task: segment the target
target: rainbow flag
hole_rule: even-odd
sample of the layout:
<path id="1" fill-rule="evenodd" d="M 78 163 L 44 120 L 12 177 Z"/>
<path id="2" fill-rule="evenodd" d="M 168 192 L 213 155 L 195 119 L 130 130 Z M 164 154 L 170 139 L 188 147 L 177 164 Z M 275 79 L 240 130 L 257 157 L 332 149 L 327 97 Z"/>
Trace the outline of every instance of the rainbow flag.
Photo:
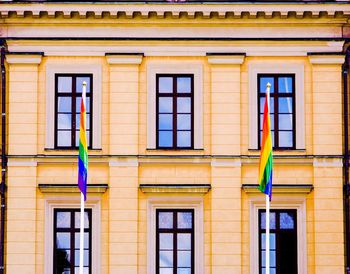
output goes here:
<path id="1" fill-rule="evenodd" d="M 84 200 L 86 201 L 87 178 L 88 172 L 88 153 L 87 149 L 86 126 L 86 82 L 84 82 L 83 85 L 83 91 L 81 103 L 80 124 L 80 133 L 79 148 L 78 171 L 78 186 L 81 192 L 84 196 Z"/>
<path id="2" fill-rule="evenodd" d="M 270 106 L 269 108 L 270 100 L 270 85 L 268 82 L 266 92 L 266 98 L 264 106 L 263 127 L 263 132 L 262 137 L 260 157 L 259 172 L 259 190 L 269 196 L 271 201 L 272 191 L 272 170 L 273 164 L 272 143 L 270 117 Z"/>

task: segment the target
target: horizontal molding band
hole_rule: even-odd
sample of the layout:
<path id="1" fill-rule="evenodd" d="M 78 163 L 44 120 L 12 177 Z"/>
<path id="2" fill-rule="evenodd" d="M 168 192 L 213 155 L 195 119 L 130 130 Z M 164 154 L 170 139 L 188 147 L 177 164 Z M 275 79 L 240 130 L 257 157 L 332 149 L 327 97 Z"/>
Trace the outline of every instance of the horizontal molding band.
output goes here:
<path id="1" fill-rule="evenodd" d="M 91 18 L 91 16 L 97 19 L 107 18 L 118 19 L 132 19 L 140 16 L 142 19 L 155 18 L 159 19 L 166 18 L 170 15 L 172 19 L 181 19 L 185 18 L 192 19 L 209 19 L 213 18 L 222 19 L 228 18 L 239 19 L 247 15 L 249 19 L 253 19 L 260 18 L 264 19 L 279 18 L 284 19 L 291 18 L 310 18 L 314 19 L 321 18 L 349 18 L 350 8 L 346 5 L 342 5 L 342 2 L 329 2 L 326 6 L 324 1 L 311 3 L 302 1 L 304 5 L 289 1 L 284 5 L 269 2 L 265 3 L 253 1 L 249 3 L 239 2 L 221 2 L 213 1 L 207 4 L 193 2 L 181 3 L 163 3 L 148 1 L 147 5 L 142 1 L 133 1 L 132 4 L 128 1 L 115 3 L 104 2 L 83 4 L 69 3 L 60 6 L 60 3 L 30 2 L 30 5 L 21 5 L 13 2 L 3 3 L 0 7 L 0 12 L 1 18 L 22 18 L 26 17 L 39 18 L 53 18 L 62 17 L 66 19 L 74 18 L 79 19 Z"/>
<path id="2" fill-rule="evenodd" d="M 313 37 L 309 38 L 283 37 L 244 37 L 246 38 L 240 37 L 3 37 L 4 40 L 15 40 L 32 41 L 36 40 L 45 41 L 45 40 L 50 41 L 105 41 L 325 41 L 344 42 L 346 38 L 338 37 Z"/>
<path id="3" fill-rule="evenodd" d="M 253 155 L 248 155 L 244 154 L 240 155 L 194 155 L 196 154 L 188 155 L 141 155 L 132 154 L 126 155 L 115 155 L 107 154 L 99 155 L 89 154 L 89 158 L 96 159 L 96 158 L 100 159 L 121 158 L 128 158 L 151 159 L 172 159 L 176 158 L 183 159 L 259 159 L 259 154 Z M 71 155 L 55 154 L 48 155 L 38 154 L 33 155 L 7 155 L 8 158 L 19 159 L 26 159 L 30 158 L 41 159 L 53 159 L 57 158 L 66 159 L 78 159 L 78 154 Z M 316 154 L 314 155 L 310 154 L 300 155 L 278 155 L 274 154 L 273 157 L 275 159 L 312 159 L 317 158 L 324 159 L 322 158 L 331 159 L 342 159 L 344 155 L 320 155 Z"/>
<path id="4" fill-rule="evenodd" d="M 38 184 L 38 189 L 43 193 L 80 193 L 80 191 L 77 184 Z M 104 193 L 106 192 L 108 188 L 108 184 L 87 184 L 87 193 Z"/>
<path id="5" fill-rule="evenodd" d="M 140 184 L 139 189 L 144 193 L 192 193 L 203 194 L 207 193 L 211 189 L 211 185 L 209 184 Z"/>
<path id="6" fill-rule="evenodd" d="M 141 165 L 153 165 L 157 164 L 166 165 L 207 165 L 216 168 L 240 168 L 244 165 L 257 165 L 259 161 L 259 155 L 241 156 L 221 156 L 195 155 L 162 155 L 134 156 L 130 155 L 126 156 L 110 156 L 90 155 L 89 160 L 90 164 L 101 164 L 109 166 L 110 168 L 127 167 L 133 167 L 137 168 Z M 339 168 L 343 167 L 343 160 L 342 156 L 320 156 L 298 155 L 280 155 L 278 156 L 274 156 L 274 164 L 277 165 L 295 165 L 293 166 L 304 165 L 312 166 L 315 168 Z M 24 156 L 20 156 L 9 156 L 9 168 L 14 167 L 35 167 L 40 164 L 55 164 L 59 165 L 64 164 L 77 164 L 77 156 L 73 155 L 52 155 L 36 157 Z"/>
<path id="7" fill-rule="evenodd" d="M 281 184 L 274 184 L 272 188 L 272 193 L 275 194 L 309 194 L 313 189 L 313 185 L 311 184 L 296 185 L 288 184 L 279 185 Z M 261 193 L 259 189 L 258 188 L 258 184 L 244 184 L 243 183 L 242 188 L 246 193 L 250 194 Z"/>

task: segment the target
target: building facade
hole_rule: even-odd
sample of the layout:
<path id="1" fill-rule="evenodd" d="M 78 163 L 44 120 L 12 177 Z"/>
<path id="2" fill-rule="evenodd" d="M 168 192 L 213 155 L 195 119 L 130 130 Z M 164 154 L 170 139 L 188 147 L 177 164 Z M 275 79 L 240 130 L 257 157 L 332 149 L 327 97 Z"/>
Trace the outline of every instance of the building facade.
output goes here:
<path id="1" fill-rule="evenodd" d="M 287 3 L 218 1 L 122 1 L 92 3 L 36 1 L 23 3 L 19 1 L 5 1 L 1 4 L 0 34 L 3 44 L 5 58 L 2 85 L 6 91 L 6 107 L 3 144 L 3 169 L 6 198 L 4 268 L 6 274 L 78 273 L 79 219 L 80 194 L 77 188 L 77 150 L 82 83 L 87 81 L 87 121 L 89 153 L 88 191 L 85 233 L 85 274 L 124 274 L 200 274 L 265 273 L 265 228 L 264 195 L 257 191 L 262 109 L 267 82 L 271 83 L 271 115 L 274 152 L 274 183 L 271 207 L 271 273 L 310 274 L 344 273 L 347 266 L 343 183 L 344 133 L 342 67 L 345 61 L 346 32 L 349 26 L 350 6 L 347 1 L 292 1 Z"/>

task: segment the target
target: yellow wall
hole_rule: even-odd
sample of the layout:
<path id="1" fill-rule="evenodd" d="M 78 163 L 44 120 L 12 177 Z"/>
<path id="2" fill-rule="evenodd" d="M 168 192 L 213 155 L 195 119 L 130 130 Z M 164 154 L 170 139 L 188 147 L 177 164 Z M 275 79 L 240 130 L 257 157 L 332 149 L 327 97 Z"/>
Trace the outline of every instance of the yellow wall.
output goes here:
<path id="1" fill-rule="evenodd" d="M 172 57 L 144 56 L 141 64 L 108 64 L 106 56 L 43 56 L 40 64 L 9 64 L 9 139 L 8 196 L 6 258 L 7 274 L 35 274 L 44 273 L 45 251 L 45 210 L 46 200 L 53 198 L 70 200 L 76 198 L 77 194 L 42 193 L 38 188 L 38 184 L 71 184 L 76 182 L 77 172 L 77 151 L 45 149 L 47 85 L 46 71 L 47 65 L 60 64 L 101 65 L 102 71 L 102 98 L 101 137 L 102 149 L 89 151 L 89 184 L 107 183 L 109 187 L 106 193 L 89 196 L 101 200 L 101 273 L 147 274 L 148 201 L 156 196 L 165 199 L 181 196 L 202 197 L 204 206 L 204 264 L 205 274 L 215 274 L 250 273 L 250 245 L 251 201 L 265 197 L 243 191 L 241 185 L 257 183 L 259 150 L 249 149 L 249 65 L 256 63 L 291 64 L 304 64 L 305 149 L 293 151 L 275 151 L 274 185 L 296 185 L 313 184 L 313 191 L 308 194 L 276 194 L 277 199 L 305 198 L 306 210 L 306 230 L 307 274 L 342 273 L 344 268 L 343 212 L 342 195 L 342 168 L 339 156 L 342 152 L 341 64 L 312 64 L 308 56 L 246 56 L 242 64 L 211 64 L 206 56 Z M 203 149 L 181 151 L 147 150 L 147 65 L 153 62 L 185 64 L 200 63 L 203 69 Z M 211 190 L 206 194 L 145 194 L 139 188 L 139 184 L 211 184 Z M 235 41 L 231 42 L 192 42 L 173 42 L 179 46 L 211 46 L 272 47 L 274 42 Z M 168 46 L 166 42 L 156 41 L 152 42 L 97 41 L 86 42 L 86 46 L 131 46 L 135 47 Z M 57 46 L 61 48 L 83 42 L 36 42 L 32 45 Z M 147 23 L 165 26 L 157 19 L 153 18 Z M 209 26 L 200 19 L 198 25 L 210 30 Z M 315 42 L 300 42 L 301 49 Z M 281 43 L 281 47 L 294 46 L 293 42 Z M 9 25 L 18 21 L 8 18 Z M 281 26 L 281 20 L 271 31 Z M 107 21 L 112 27 L 116 22 Z M 254 21 L 250 27 L 258 27 Z M 56 22 L 65 23 L 63 18 Z M 24 46 L 31 43 L 22 41 Z M 174 21 L 169 19 L 169 27 Z"/>

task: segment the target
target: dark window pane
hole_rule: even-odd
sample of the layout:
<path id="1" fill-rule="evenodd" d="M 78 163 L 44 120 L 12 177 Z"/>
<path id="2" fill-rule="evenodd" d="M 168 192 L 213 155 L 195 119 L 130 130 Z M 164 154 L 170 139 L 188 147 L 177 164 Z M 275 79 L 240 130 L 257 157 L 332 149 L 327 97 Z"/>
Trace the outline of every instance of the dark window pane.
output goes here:
<path id="1" fill-rule="evenodd" d="M 75 228 L 80 228 L 80 212 L 75 212 Z M 84 228 L 89 228 L 89 217 L 88 212 L 84 212 Z"/>
<path id="2" fill-rule="evenodd" d="M 72 112 L 72 107 L 71 100 L 73 100 L 69 97 L 58 97 L 58 112 Z"/>
<path id="3" fill-rule="evenodd" d="M 171 251 L 159 251 L 159 266 L 162 267 L 173 267 L 173 252 Z"/>
<path id="4" fill-rule="evenodd" d="M 159 216 L 159 225 L 158 223 L 159 228 L 173 228 L 173 213 L 171 212 L 160 212 L 158 216 Z"/>
<path id="5" fill-rule="evenodd" d="M 291 114 L 280 114 L 278 115 L 279 123 L 279 130 L 292 130 L 293 128 L 293 115 Z"/>
<path id="6" fill-rule="evenodd" d="M 272 212 L 270 212 L 270 229 L 275 229 L 276 227 L 276 213 Z M 261 220 L 260 225 L 261 229 L 266 229 L 266 213 L 264 212 L 262 213 L 261 214 Z"/>
<path id="7" fill-rule="evenodd" d="M 192 228 L 192 213 L 190 212 L 178 212 L 177 215 L 177 227 L 180 228 Z"/>
<path id="8" fill-rule="evenodd" d="M 169 97 L 160 97 L 159 100 L 159 113 L 172 113 L 173 111 L 173 98 Z"/>
<path id="9" fill-rule="evenodd" d="M 56 227 L 59 228 L 66 228 L 70 227 L 71 223 L 71 216 L 70 212 L 57 212 L 57 223 Z"/>
<path id="10" fill-rule="evenodd" d="M 159 131 L 159 144 L 157 144 L 161 147 L 172 147 L 173 145 L 173 135 L 172 131 Z"/>
<path id="11" fill-rule="evenodd" d="M 279 93 L 292 93 L 293 89 L 292 84 L 292 77 L 279 77 L 278 80 L 278 89 Z"/>
<path id="12" fill-rule="evenodd" d="M 179 233 L 177 236 L 177 244 L 178 250 L 191 250 L 191 234 L 189 233 Z"/>
<path id="13" fill-rule="evenodd" d="M 87 84 L 86 88 L 86 92 L 89 93 L 90 91 L 90 78 L 88 77 L 77 77 L 76 80 L 76 88 L 78 93 L 82 93 L 83 82 L 85 81 Z"/>
<path id="14" fill-rule="evenodd" d="M 71 131 L 58 131 L 57 134 L 57 145 L 61 147 L 70 147 L 71 145 Z"/>
<path id="15" fill-rule="evenodd" d="M 177 134 L 177 146 L 180 147 L 191 147 L 191 132 L 189 131 L 178 131 Z"/>
<path id="16" fill-rule="evenodd" d="M 173 115 L 171 114 L 159 114 L 159 130 L 172 130 L 173 128 Z"/>
<path id="17" fill-rule="evenodd" d="M 58 77 L 58 92 L 61 93 L 71 93 L 72 91 L 72 77 Z"/>
<path id="18" fill-rule="evenodd" d="M 177 80 L 177 92 L 180 93 L 191 93 L 191 78 L 187 77 L 178 77 Z"/>
<path id="19" fill-rule="evenodd" d="M 283 229 L 294 229 L 294 219 L 292 214 L 288 213 L 281 213 L 280 216 L 280 228 Z"/>
<path id="20" fill-rule="evenodd" d="M 62 273 L 67 274 L 71 273 L 69 268 L 70 266 L 70 251 L 68 250 L 57 249 L 55 253 L 56 259 L 56 265 L 55 270 L 56 270 L 55 274 L 58 273 Z"/>
<path id="21" fill-rule="evenodd" d="M 88 249 L 89 247 L 89 233 L 85 232 L 84 235 L 84 249 Z M 75 235 L 75 248 L 80 248 L 80 232 L 76 232 Z"/>
<path id="22" fill-rule="evenodd" d="M 58 114 L 57 118 L 58 126 L 57 124 L 57 129 L 71 129 L 72 127 L 72 123 L 71 118 L 72 120 L 72 115 L 70 114 Z"/>
<path id="23" fill-rule="evenodd" d="M 279 98 L 278 102 L 278 109 L 279 113 L 293 113 L 293 99 L 288 97 L 286 98 Z"/>
<path id="24" fill-rule="evenodd" d="M 69 249 L 70 247 L 70 233 L 64 232 L 58 232 L 56 235 L 56 244 L 57 248 L 62 249 Z"/>
<path id="25" fill-rule="evenodd" d="M 159 93 L 173 93 L 173 78 L 171 77 L 159 77 Z"/>
<path id="26" fill-rule="evenodd" d="M 270 92 L 273 93 L 275 89 L 274 88 L 274 78 L 272 77 L 261 77 L 260 80 L 260 89 L 259 91 L 263 93 L 267 92 L 266 91 L 267 85 L 267 83 L 271 83 Z"/>
<path id="27" fill-rule="evenodd" d="M 293 132 L 289 131 L 282 131 L 280 132 L 279 133 L 279 146 L 282 147 L 293 147 Z"/>
<path id="28" fill-rule="evenodd" d="M 159 246 L 161 250 L 172 250 L 173 248 L 173 234 L 171 233 L 160 233 L 159 236 L 159 240 L 160 244 Z"/>
<path id="29" fill-rule="evenodd" d="M 191 113 L 191 98 L 178 98 L 177 101 L 177 113 Z"/>
<path id="30" fill-rule="evenodd" d="M 191 267 L 191 251 L 179 251 L 177 252 L 177 256 L 178 262 L 177 262 L 178 267 Z"/>
<path id="31" fill-rule="evenodd" d="M 180 130 L 191 130 L 191 115 L 189 114 L 178 114 L 177 117 L 177 129 Z"/>

